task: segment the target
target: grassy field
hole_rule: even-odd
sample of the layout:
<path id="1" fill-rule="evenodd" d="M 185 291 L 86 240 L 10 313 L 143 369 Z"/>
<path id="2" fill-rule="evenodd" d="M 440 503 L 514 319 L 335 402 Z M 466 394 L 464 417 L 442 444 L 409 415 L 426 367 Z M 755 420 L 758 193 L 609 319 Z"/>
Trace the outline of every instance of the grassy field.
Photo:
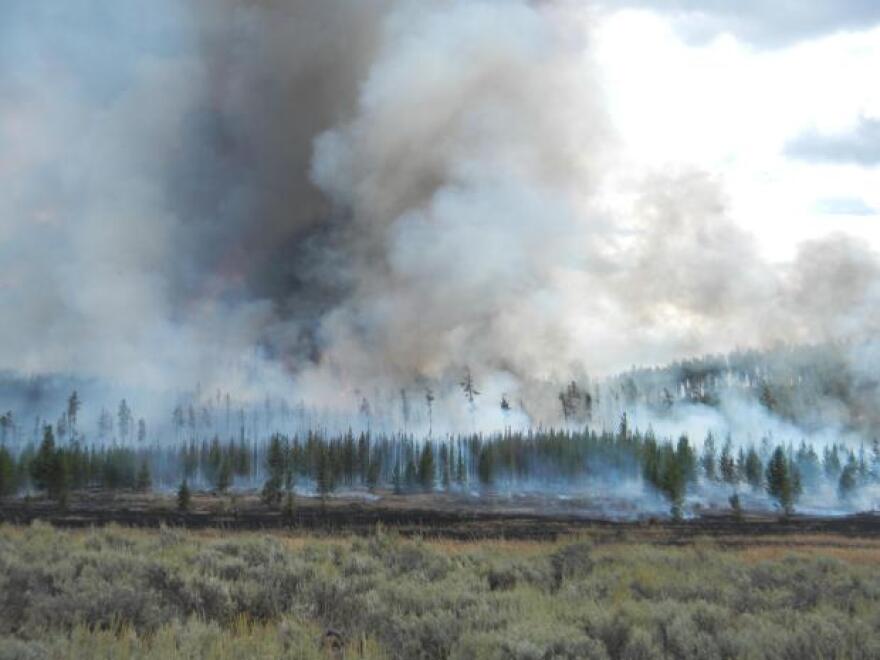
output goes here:
<path id="1" fill-rule="evenodd" d="M 329 649 L 328 628 L 341 634 L 345 658 L 624 658 L 629 660 L 659 658 L 880 658 L 880 540 L 825 534 L 733 539 L 675 538 L 674 530 L 598 531 L 548 542 L 405 539 L 377 528 L 371 536 L 353 538 L 278 531 L 270 533 L 131 529 L 111 526 L 101 529 L 63 531 L 38 522 L 28 526 L 0 525 L 0 658 L 341 658 L 343 651 Z"/>

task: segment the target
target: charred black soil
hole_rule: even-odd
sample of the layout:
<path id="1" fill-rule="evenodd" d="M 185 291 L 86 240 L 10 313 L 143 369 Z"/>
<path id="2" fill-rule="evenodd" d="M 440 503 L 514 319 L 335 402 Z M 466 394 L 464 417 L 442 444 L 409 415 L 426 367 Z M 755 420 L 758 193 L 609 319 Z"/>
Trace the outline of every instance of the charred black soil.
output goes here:
<path id="1" fill-rule="evenodd" d="M 794 515 L 786 518 L 764 514 L 748 514 L 738 517 L 721 512 L 708 512 L 679 521 L 654 517 L 620 520 L 562 509 L 548 509 L 542 514 L 537 506 L 511 507 L 492 499 L 478 500 L 429 495 L 401 496 L 387 494 L 368 500 L 361 497 L 335 497 L 324 500 L 298 496 L 292 509 L 266 507 L 253 492 L 224 496 L 197 492 L 188 511 L 178 511 L 173 496 L 108 493 L 93 491 L 73 496 L 64 507 L 45 499 L 22 498 L 0 502 L 0 522 L 21 526 L 39 520 L 68 529 L 113 524 L 132 527 L 156 528 L 164 526 L 194 529 L 259 530 L 285 529 L 334 534 L 371 535 L 379 526 L 405 536 L 467 540 L 496 539 L 550 541 L 567 536 L 586 533 L 611 539 L 634 534 L 657 543 L 688 543 L 698 537 L 714 538 L 725 545 L 761 544 L 763 539 L 800 535 L 843 537 L 854 539 L 880 539 L 880 515 L 873 513 L 828 517 Z"/>

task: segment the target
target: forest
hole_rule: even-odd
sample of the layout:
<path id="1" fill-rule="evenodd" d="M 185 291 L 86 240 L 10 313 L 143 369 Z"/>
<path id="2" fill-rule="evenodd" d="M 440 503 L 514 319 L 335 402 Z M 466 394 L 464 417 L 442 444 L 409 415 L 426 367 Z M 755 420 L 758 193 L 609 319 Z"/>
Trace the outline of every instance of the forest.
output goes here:
<path id="1" fill-rule="evenodd" d="M 71 391 L 54 423 L 38 415 L 29 433 L 11 410 L 0 417 L 0 497 L 43 494 L 63 504 L 69 494 L 88 489 L 150 491 L 186 488 L 218 492 L 259 489 L 267 506 L 279 506 L 288 494 L 327 496 L 335 492 L 468 493 L 523 491 L 566 492 L 574 488 L 624 483 L 664 498 L 672 517 L 683 516 L 688 496 L 723 492 L 733 512 L 741 511 L 744 496 L 791 514 L 800 498 L 850 511 L 868 505 L 880 480 L 880 441 L 867 435 L 872 422 L 859 411 L 866 388 L 844 384 L 856 382 L 844 359 L 852 347 L 825 345 L 708 357 L 653 370 L 634 370 L 598 383 L 580 385 L 573 381 L 558 390 L 557 426 L 464 433 L 433 433 L 434 392 L 427 387 L 423 394 L 428 427 L 419 426 L 413 395 L 401 388 L 397 399 L 400 427 L 420 430 L 387 432 L 378 417 L 391 415 L 362 396 L 356 412 L 359 430 L 336 431 L 320 424 L 321 417 L 302 404 L 295 406 L 267 399 L 260 405 L 235 405 L 229 394 L 199 395 L 173 406 L 168 423 L 151 432 L 144 417 L 137 417 L 125 398 L 111 412 L 102 405 L 93 433 L 84 429 L 82 397 Z M 788 420 L 802 437 L 779 439 L 759 428 L 743 438 L 709 429 L 702 437 L 689 437 L 686 432 L 658 436 L 650 422 L 673 418 L 676 411 L 719 407 L 732 390 L 744 394 L 772 419 Z M 837 440 L 809 435 L 832 399 L 838 418 L 846 411 L 847 422 Z M 469 369 L 459 385 L 462 406 L 469 412 L 492 403 L 483 401 Z M 648 427 L 637 427 L 627 410 L 635 410 L 643 422 L 649 409 Z M 510 413 L 512 403 L 505 394 L 497 405 L 504 416 Z"/>
<path id="2" fill-rule="evenodd" d="M 265 442 L 208 440 L 184 442 L 179 446 L 91 446 L 75 441 L 59 446 L 49 425 L 39 446 L 27 446 L 16 456 L 4 447 L 0 448 L 0 493 L 7 497 L 26 492 L 42 493 L 63 504 L 69 493 L 91 488 L 146 491 L 156 488 L 199 488 L 223 493 L 236 488 L 259 488 L 267 506 L 279 506 L 286 495 L 298 491 L 325 497 L 337 490 L 392 491 L 397 494 L 464 491 L 473 492 L 540 488 L 563 492 L 573 484 L 593 483 L 598 486 L 616 481 L 639 483 L 667 499 L 672 516 L 680 517 L 687 493 L 703 486 L 727 489 L 732 510 L 740 511 L 740 492 L 765 493 L 784 513 L 792 513 L 800 495 L 832 487 L 843 504 L 880 479 L 880 443 L 855 451 L 833 443 L 820 453 L 811 445 L 773 446 L 767 438 L 757 446 L 735 448 L 730 437 L 719 442 L 709 433 L 698 450 L 685 435 L 674 441 L 629 428 L 624 414 L 616 432 L 551 430 L 451 437 L 418 441 L 407 435 L 373 437 L 368 433 L 324 437 L 316 432 L 290 438 L 276 433 Z"/>

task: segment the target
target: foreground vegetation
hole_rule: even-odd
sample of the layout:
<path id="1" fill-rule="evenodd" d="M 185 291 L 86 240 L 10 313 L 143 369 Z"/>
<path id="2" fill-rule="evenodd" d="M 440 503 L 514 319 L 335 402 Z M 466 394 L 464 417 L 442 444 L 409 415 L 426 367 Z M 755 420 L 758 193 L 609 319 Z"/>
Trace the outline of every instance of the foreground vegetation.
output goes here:
<path id="1" fill-rule="evenodd" d="M 72 532 L 37 523 L 27 528 L 0 526 L 0 658 L 74 657 L 227 658 L 262 657 L 327 658 L 327 629 L 339 630 L 347 658 L 792 658 L 880 658 L 880 542 L 831 537 L 761 541 L 760 546 L 698 541 L 680 547 L 654 529 L 650 538 L 604 532 L 547 544 L 503 542 L 464 543 L 403 539 L 380 531 L 357 539 L 287 535 L 197 533 L 165 528 L 152 532 L 119 528 Z"/>

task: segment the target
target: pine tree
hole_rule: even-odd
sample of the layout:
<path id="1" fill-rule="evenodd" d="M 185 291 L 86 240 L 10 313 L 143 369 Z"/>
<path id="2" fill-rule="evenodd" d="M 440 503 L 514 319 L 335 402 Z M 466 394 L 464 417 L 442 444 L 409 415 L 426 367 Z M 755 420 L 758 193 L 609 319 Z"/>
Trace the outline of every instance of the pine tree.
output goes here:
<path id="1" fill-rule="evenodd" d="M 682 435 L 679 439 L 676 448 L 676 459 L 681 464 L 681 468 L 685 484 L 697 482 L 697 460 L 694 451 L 691 447 L 687 435 Z"/>
<path id="2" fill-rule="evenodd" d="M 67 483 L 66 466 L 62 453 L 56 449 L 52 426 L 47 424 L 44 428 L 43 439 L 39 449 L 31 464 L 31 477 L 37 489 L 45 490 L 50 498 L 57 500 L 66 495 Z"/>
<path id="3" fill-rule="evenodd" d="M 851 453 L 847 462 L 840 474 L 838 485 L 838 494 L 841 500 L 848 500 L 856 489 L 858 485 L 858 465 L 856 461 L 855 456 Z"/>
<path id="4" fill-rule="evenodd" d="M 317 447 L 316 474 L 315 476 L 317 492 L 323 501 L 335 488 L 336 484 L 336 477 L 333 460 L 329 446 L 319 440 Z"/>
<path id="5" fill-rule="evenodd" d="M 77 392 L 75 389 L 67 400 L 67 417 L 71 438 L 71 440 L 76 440 L 77 436 L 77 432 L 76 430 L 78 418 L 78 414 L 81 407 L 81 402 Z"/>
<path id="6" fill-rule="evenodd" d="M 836 443 L 829 449 L 827 446 L 824 451 L 823 462 L 823 466 L 826 476 L 829 480 L 837 480 L 841 471 L 841 463 Z"/>
<path id="7" fill-rule="evenodd" d="M 102 407 L 98 422 L 98 435 L 100 439 L 105 439 L 112 434 L 113 428 L 113 419 L 109 411 Z"/>
<path id="8" fill-rule="evenodd" d="M 180 511 L 189 511 L 191 504 L 191 493 L 186 479 L 184 479 L 179 488 L 177 494 L 177 506 Z"/>
<path id="9" fill-rule="evenodd" d="M 402 478 L 400 462 L 398 459 L 395 464 L 392 474 L 392 479 L 393 489 L 394 493 L 398 495 L 402 494 L 403 490 Z"/>
<path id="10" fill-rule="evenodd" d="M 12 411 L 8 411 L 0 416 L 0 444 L 5 444 L 15 432 L 15 425 Z"/>
<path id="11" fill-rule="evenodd" d="M 460 384 L 464 394 L 465 398 L 468 403 L 468 407 L 471 417 L 472 425 L 474 425 L 475 421 L 474 417 L 476 409 L 476 397 L 480 395 L 480 393 L 475 387 L 471 372 L 469 368 L 466 368 L 465 375 Z"/>
<path id="12" fill-rule="evenodd" d="M 429 430 L 428 437 L 430 438 L 432 435 L 433 418 L 432 417 L 433 407 L 433 403 L 435 399 L 434 395 L 431 389 L 427 387 L 425 394 L 425 399 L 427 408 L 429 425 Z"/>
<path id="13" fill-rule="evenodd" d="M 715 481 L 717 477 L 716 470 L 716 450 L 714 436 L 710 430 L 705 440 L 703 450 L 700 461 L 705 477 L 708 481 Z"/>
<path id="14" fill-rule="evenodd" d="M 16 469 L 15 462 L 11 454 L 4 445 L 0 445 L 0 499 L 14 494 L 17 488 Z"/>
<path id="15" fill-rule="evenodd" d="M 481 483 L 484 487 L 488 487 L 492 485 L 494 478 L 494 459 L 492 447 L 488 444 L 484 444 L 481 448 L 478 457 L 478 462 L 477 469 L 479 478 Z"/>
<path id="16" fill-rule="evenodd" d="M 141 465 L 136 478 L 136 489 L 141 492 L 146 492 L 150 490 L 152 485 L 152 481 L 148 461 L 144 460 Z"/>
<path id="17" fill-rule="evenodd" d="M 427 441 L 423 448 L 420 456 L 418 474 L 418 479 L 421 486 L 424 490 L 429 492 L 433 490 L 434 484 L 434 455 L 431 443 Z"/>
<path id="18" fill-rule="evenodd" d="M 123 443 L 127 441 L 131 432 L 132 412 L 125 399 L 122 399 L 119 405 L 118 412 L 118 428 L 120 439 Z"/>
<path id="19" fill-rule="evenodd" d="M 216 490 L 222 494 L 228 490 L 232 482 L 232 469 L 230 459 L 224 458 L 221 463 L 217 476 L 216 485 Z"/>
<path id="20" fill-rule="evenodd" d="M 748 484 L 755 490 L 760 490 L 763 484 L 762 470 L 763 468 L 761 460 L 757 452 L 754 447 L 750 447 L 746 455 L 744 470 L 745 470 L 745 478 Z"/>
<path id="21" fill-rule="evenodd" d="M 673 451 L 671 446 L 666 446 L 661 450 L 660 469 L 660 480 L 661 489 L 670 501 L 672 517 L 677 520 L 681 518 L 683 511 L 684 500 L 692 456 L 686 442 L 682 444 L 681 439 L 675 451 Z"/>
<path id="22" fill-rule="evenodd" d="M 736 464 L 733 455 L 731 438 L 728 436 L 723 447 L 719 461 L 719 469 L 721 478 L 726 483 L 732 485 L 738 483 L 738 478 Z"/>
<path id="23" fill-rule="evenodd" d="M 371 491 L 375 490 L 379 481 L 381 473 L 381 463 L 377 458 L 369 459 L 366 476 L 366 482 L 367 488 Z"/>
<path id="24" fill-rule="evenodd" d="M 285 450 L 282 444 L 281 435 L 275 434 L 271 437 L 266 457 L 266 466 L 268 474 L 268 478 L 264 484 L 261 497 L 268 506 L 276 506 L 280 503 L 282 496 L 282 490 L 284 483 L 284 477 L 286 466 Z"/>
<path id="25" fill-rule="evenodd" d="M 777 446 L 772 455 L 766 470 L 767 493 L 777 501 L 786 515 L 792 514 L 797 494 L 798 486 L 793 477 L 789 461 L 782 446 Z"/>
<path id="26" fill-rule="evenodd" d="M 467 483 L 468 479 L 467 471 L 461 446 L 459 445 L 457 454 L 456 475 L 456 481 L 461 487 Z"/>

